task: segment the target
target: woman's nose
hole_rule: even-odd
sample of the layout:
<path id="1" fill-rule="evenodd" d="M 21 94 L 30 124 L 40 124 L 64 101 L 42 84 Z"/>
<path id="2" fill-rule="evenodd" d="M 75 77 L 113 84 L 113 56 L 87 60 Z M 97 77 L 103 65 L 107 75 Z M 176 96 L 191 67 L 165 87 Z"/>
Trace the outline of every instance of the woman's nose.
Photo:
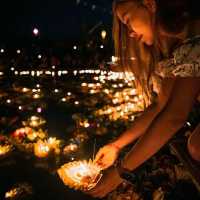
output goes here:
<path id="1" fill-rule="evenodd" d="M 129 37 L 133 37 L 133 38 L 137 37 L 137 35 L 134 31 L 130 30 L 129 31 Z"/>

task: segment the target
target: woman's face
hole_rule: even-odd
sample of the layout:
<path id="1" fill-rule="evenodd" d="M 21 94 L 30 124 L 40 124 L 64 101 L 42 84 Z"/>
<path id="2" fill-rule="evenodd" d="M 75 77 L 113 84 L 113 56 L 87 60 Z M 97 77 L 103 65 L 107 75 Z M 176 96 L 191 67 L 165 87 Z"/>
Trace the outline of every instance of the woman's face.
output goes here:
<path id="1" fill-rule="evenodd" d="M 127 26 L 129 32 L 129 36 L 131 37 L 135 37 L 138 41 L 141 41 L 147 45 L 152 45 L 154 41 L 152 16 L 149 10 L 144 6 L 139 4 L 132 1 L 128 1 L 117 6 L 116 11 L 116 13 L 121 22 Z"/>

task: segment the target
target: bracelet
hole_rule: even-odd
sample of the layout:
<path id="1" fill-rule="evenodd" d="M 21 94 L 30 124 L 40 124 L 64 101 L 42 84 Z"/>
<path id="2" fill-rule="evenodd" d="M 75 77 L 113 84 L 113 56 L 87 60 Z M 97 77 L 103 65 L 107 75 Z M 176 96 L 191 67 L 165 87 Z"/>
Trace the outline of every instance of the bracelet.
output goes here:
<path id="1" fill-rule="evenodd" d="M 110 143 L 109 145 L 115 148 L 119 151 L 121 150 L 121 148 L 113 143 Z"/>

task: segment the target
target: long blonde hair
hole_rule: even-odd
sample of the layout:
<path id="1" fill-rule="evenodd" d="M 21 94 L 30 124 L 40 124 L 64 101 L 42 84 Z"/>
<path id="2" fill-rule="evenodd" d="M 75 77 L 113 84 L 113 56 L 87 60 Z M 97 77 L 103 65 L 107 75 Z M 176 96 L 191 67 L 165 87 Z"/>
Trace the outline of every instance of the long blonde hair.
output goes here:
<path id="1" fill-rule="evenodd" d="M 153 54 L 152 53 L 151 49 L 146 46 L 141 42 L 137 41 L 133 38 L 131 38 L 128 34 L 128 30 L 124 24 L 120 21 L 116 13 L 116 9 L 118 5 L 118 4 L 123 3 L 130 1 L 130 0 L 120 0 L 113 2 L 113 35 L 115 51 L 115 55 L 118 59 L 118 63 L 120 67 L 122 67 L 123 72 L 124 71 L 128 71 L 133 73 L 135 77 L 135 84 L 139 92 L 143 95 L 144 99 L 144 103 L 146 107 L 147 106 L 151 104 L 152 100 L 152 91 L 153 93 L 152 85 L 150 80 L 154 70 L 155 59 Z"/>
<path id="2" fill-rule="evenodd" d="M 158 31 L 158 29 L 154 31 L 155 38 L 154 43 L 151 47 L 144 44 L 144 43 L 137 41 L 133 38 L 129 37 L 127 28 L 119 19 L 116 13 L 117 5 L 125 3 L 131 1 L 142 4 L 143 0 L 115 0 L 113 3 L 113 35 L 115 51 L 115 55 L 118 59 L 118 63 L 120 67 L 122 67 L 123 71 L 132 71 L 135 77 L 135 82 L 136 86 L 139 91 L 144 97 L 144 102 L 147 107 L 152 103 L 154 94 L 153 92 L 152 77 L 155 77 L 155 68 L 157 65 L 161 54 L 166 57 L 170 55 L 167 49 L 161 48 L 161 40 Z M 163 8 L 168 1 L 164 0 L 159 1 L 155 1 L 158 3 L 158 7 L 161 3 Z M 170 5 L 177 1 L 181 2 L 183 0 L 174 0 L 170 1 Z M 161 25 L 165 24 L 165 18 Z M 172 29 L 172 36 L 174 33 Z M 182 28 L 179 29 L 182 30 Z M 163 37 L 162 40 L 163 43 Z"/>

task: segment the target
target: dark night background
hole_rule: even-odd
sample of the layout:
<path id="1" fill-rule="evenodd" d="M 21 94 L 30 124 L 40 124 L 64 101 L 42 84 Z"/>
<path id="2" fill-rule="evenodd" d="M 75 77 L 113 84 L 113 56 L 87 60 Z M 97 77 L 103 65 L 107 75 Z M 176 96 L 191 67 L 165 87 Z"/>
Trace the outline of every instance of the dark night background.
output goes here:
<path id="1" fill-rule="evenodd" d="M 89 37 L 91 28 L 92 29 L 95 25 L 102 24 L 97 28 L 106 29 L 107 31 L 111 31 L 112 18 L 112 13 L 111 8 L 112 0 L 44 0 L 20 0 L 16 1 L 10 0 L 6 0 L 0 2 L 0 23 L 1 27 L 0 36 L 0 42 L 7 43 L 16 41 L 16 39 L 25 41 L 31 39 L 32 33 L 32 28 L 37 27 L 40 31 L 40 35 L 41 39 L 48 40 L 79 40 L 84 38 L 82 37 Z"/>
<path id="2" fill-rule="evenodd" d="M 112 0 L 0 0 L 0 145 L 11 144 L 13 148 L 11 152 L 0 157 L 0 200 L 5 199 L 5 193 L 17 186 L 23 187 L 23 183 L 27 183 L 30 191 L 26 191 L 15 198 L 19 200 L 96 200 L 90 196 L 65 186 L 56 171 L 64 164 L 72 161 L 93 158 L 98 149 L 109 142 L 114 140 L 132 124 L 134 119 L 143 112 L 143 99 L 136 90 L 132 80 L 127 81 L 125 76 L 116 78 L 119 74 L 114 72 L 122 70 L 111 62 L 114 54 L 112 36 Z M 182 158 L 186 158 L 186 140 L 199 122 L 200 116 L 200 106 L 196 105 L 188 121 L 178 133 L 174 145 L 167 145 L 151 159 L 136 170 L 130 180 L 135 181 L 131 184 L 124 184 L 104 199 L 114 200 L 125 199 L 142 199 L 146 200 L 155 199 L 176 200 L 200 200 L 199 192 L 192 180 L 199 180 L 199 169 L 193 172 L 193 162 L 183 163 Z M 42 130 L 48 133 L 47 137 L 55 137 L 61 140 L 61 153 L 55 156 L 53 151 L 45 158 L 37 158 L 33 151 L 33 145 L 40 138 L 30 141 L 23 131 L 16 137 L 16 130 L 24 126 L 24 121 L 35 115 L 45 119 L 46 124 L 36 127 L 34 131 Z M 77 144 L 78 150 L 65 153 L 64 148 L 71 144 Z M 194 16 L 199 16 L 199 8 L 194 0 L 188 0 L 195 3 L 192 8 Z M 131 144 L 120 153 L 119 160 L 130 150 Z M 39 35 L 33 35 L 33 28 L 39 29 Z M 102 29 L 106 31 L 106 39 L 101 36 Z M 100 115 L 95 114 L 103 109 L 106 114 Z M 127 111 L 127 107 L 133 107 L 133 111 Z M 176 152 L 179 147 L 183 155 Z M 29 90 L 25 93 L 24 88 Z M 153 198 L 155 191 L 157 195 Z M 87 126 L 83 125 L 84 121 Z"/>

